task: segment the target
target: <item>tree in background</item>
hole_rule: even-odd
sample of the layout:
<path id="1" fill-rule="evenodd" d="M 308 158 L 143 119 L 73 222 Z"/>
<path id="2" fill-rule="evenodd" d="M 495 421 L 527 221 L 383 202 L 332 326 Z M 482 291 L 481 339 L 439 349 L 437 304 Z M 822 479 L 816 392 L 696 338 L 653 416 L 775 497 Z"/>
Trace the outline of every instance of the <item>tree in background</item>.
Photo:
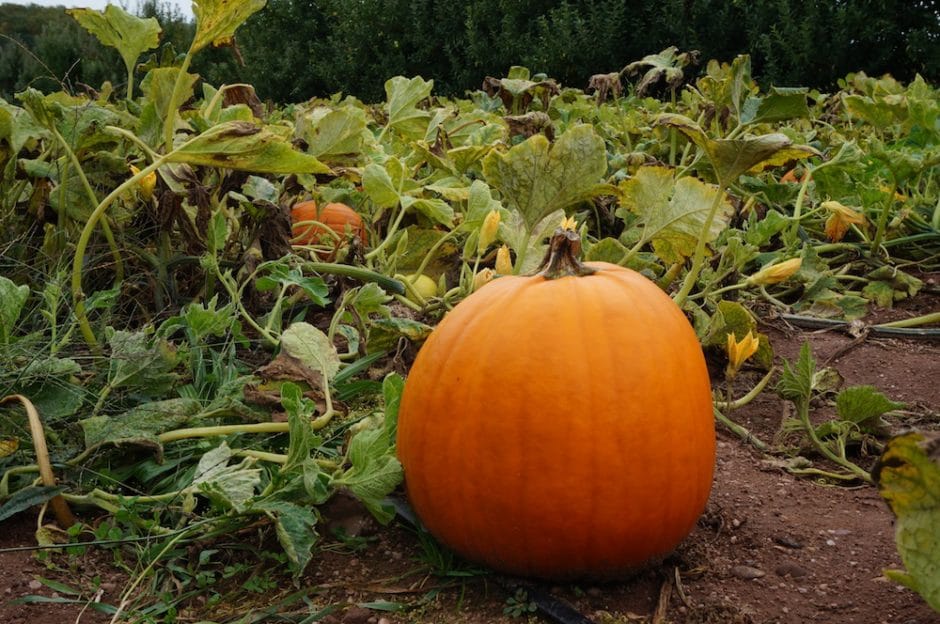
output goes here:
<path id="1" fill-rule="evenodd" d="M 283 104 L 343 92 L 371 102 L 384 99 L 384 82 L 394 75 L 421 76 L 435 81 L 435 94 L 459 94 L 479 88 L 485 75 L 504 76 L 510 66 L 521 64 L 559 80 L 562 84 L 584 88 L 590 75 L 618 71 L 632 61 L 674 45 L 683 50 L 700 50 L 700 58 L 727 61 L 744 52 L 751 55 L 754 74 L 762 85 L 832 87 L 849 72 L 888 73 L 905 82 L 918 73 L 932 83 L 940 79 L 940 0 L 845 0 L 825 3 L 814 0 L 659 0 L 655 2 L 629 2 L 625 0 L 268 0 L 266 8 L 253 16 L 239 32 L 235 48 L 205 51 L 190 69 L 212 84 L 251 82 L 262 98 Z M 116 53 L 101 46 L 60 9 L 0 5 L 0 96 L 8 99 L 28 85 L 44 89 L 75 88 L 81 83 L 97 87 L 108 79 L 120 90 L 124 80 Z M 195 29 L 171 5 L 160 0 L 144 0 L 137 13 L 158 18 L 164 30 L 156 58 L 171 62 L 173 53 L 187 49 Z"/>

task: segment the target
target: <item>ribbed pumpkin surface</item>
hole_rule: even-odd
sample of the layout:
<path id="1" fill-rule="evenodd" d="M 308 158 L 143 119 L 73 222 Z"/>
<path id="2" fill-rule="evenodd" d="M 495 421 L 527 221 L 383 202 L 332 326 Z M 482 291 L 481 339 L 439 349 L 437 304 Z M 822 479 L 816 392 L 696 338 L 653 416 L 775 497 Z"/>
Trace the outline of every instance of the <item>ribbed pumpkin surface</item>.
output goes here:
<path id="1" fill-rule="evenodd" d="M 670 552 L 691 530 L 706 504 L 711 486 L 715 446 L 710 384 L 702 352 L 693 330 L 677 306 L 653 283 L 633 271 L 605 263 L 590 263 L 599 272 L 583 277 L 500 277 L 466 299 L 444 318 L 424 344 L 407 379 L 399 414 L 397 450 L 404 469 L 408 496 L 419 518 L 438 539 L 466 557 L 510 573 L 550 578 L 615 577 Z"/>
<path id="2" fill-rule="evenodd" d="M 363 244 L 367 244 L 367 232 L 361 216 L 348 205 L 341 203 L 329 203 L 319 208 L 314 200 L 308 200 L 294 205 L 291 211 L 291 218 L 293 225 L 292 233 L 294 237 L 301 237 L 299 244 L 331 244 L 335 239 L 331 236 L 325 236 L 326 232 L 318 225 L 301 225 L 305 221 L 316 221 L 325 225 L 341 236 L 346 236 L 347 226 L 350 232 L 356 235 L 362 240 Z"/>

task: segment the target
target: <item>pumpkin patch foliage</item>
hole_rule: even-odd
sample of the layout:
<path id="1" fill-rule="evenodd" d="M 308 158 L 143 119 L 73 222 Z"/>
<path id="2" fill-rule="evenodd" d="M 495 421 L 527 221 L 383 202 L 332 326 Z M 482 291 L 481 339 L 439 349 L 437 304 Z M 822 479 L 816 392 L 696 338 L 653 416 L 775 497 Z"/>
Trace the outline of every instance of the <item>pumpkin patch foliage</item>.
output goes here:
<path id="1" fill-rule="evenodd" d="M 195 53 L 230 41 L 242 23 L 265 3 L 196 1 L 197 30 L 189 51 L 165 62 L 140 64 L 156 28 L 118 10 L 73 12 L 80 24 L 122 56 L 128 83 L 90 93 L 23 91 L 0 107 L 0 399 L 0 457 L 0 519 L 55 500 L 44 517 L 64 549 L 99 545 L 159 566 L 167 585 L 204 582 L 180 576 L 187 547 L 248 534 L 273 547 L 264 556 L 299 583 L 332 530 L 326 510 L 338 501 L 355 499 L 382 525 L 412 509 L 431 534 L 479 567 L 547 579 L 616 578 L 668 556 L 696 525 L 712 488 L 716 422 L 794 474 L 872 488 L 871 459 L 885 447 L 881 418 L 905 407 L 872 388 L 850 389 L 807 348 L 792 362 L 776 356 L 762 322 L 775 317 L 879 332 L 935 332 L 936 311 L 885 324 L 866 321 L 932 286 L 923 276 L 940 268 L 940 93 L 929 83 L 849 74 L 837 92 L 758 88 L 747 56 L 715 62 L 662 100 L 640 94 L 628 75 L 603 98 L 518 67 L 464 98 L 438 97 L 430 79 L 396 76 L 385 82 L 385 101 L 371 104 L 343 94 L 287 106 L 263 107 L 250 85 L 210 85 L 188 70 Z M 923 521 L 903 492 L 902 466 L 922 466 L 917 488 L 936 486 L 928 464 L 901 440 L 888 445 L 879 483 L 902 522 L 899 538 L 908 570 L 902 580 L 936 604 L 936 584 L 920 577 L 937 565 L 913 553 Z M 775 440 L 761 440 L 735 419 L 734 410 L 773 390 L 796 407 Z M 195 601 L 196 589 L 174 604 L 145 590 L 128 597 L 119 609 L 153 618 Z M 758 379 L 742 392 L 732 380 Z"/>

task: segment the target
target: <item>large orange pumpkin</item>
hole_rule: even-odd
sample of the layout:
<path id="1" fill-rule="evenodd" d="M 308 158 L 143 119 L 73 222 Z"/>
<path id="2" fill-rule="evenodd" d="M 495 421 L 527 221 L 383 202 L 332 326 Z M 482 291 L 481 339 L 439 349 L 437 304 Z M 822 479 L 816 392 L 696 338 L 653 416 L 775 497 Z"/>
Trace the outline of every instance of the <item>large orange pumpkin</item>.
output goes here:
<path id="1" fill-rule="evenodd" d="M 307 200 L 294 205 L 291 211 L 292 233 L 299 244 L 327 244 L 332 245 L 337 239 L 333 236 L 328 234 L 323 227 L 317 224 L 304 224 L 304 222 L 313 221 L 326 226 L 341 237 L 345 237 L 348 229 L 349 233 L 356 235 L 362 240 L 363 244 L 367 244 L 367 233 L 364 222 L 359 214 L 349 206 L 340 202 L 328 203 L 319 209 L 315 200 Z"/>
<path id="2" fill-rule="evenodd" d="M 464 300 L 444 318 L 423 345 L 407 378 L 399 413 L 397 451 L 404 468 L 407 494 L 419 518 L 433 535 L 467 558 L 513 574 L 558 579 L 585 577 L 615 578 L 670 553 L 693 528 L 709 497 L 715 456 L 715 438 L 710 383 L 700 343 L 682 311 L 657 286 L 636 272 L 607 263 L 580 264 L 574 255 L 581 246 L 574 232 L 556 232 L 549 268 L 536 276 L 500 276 Z"/>

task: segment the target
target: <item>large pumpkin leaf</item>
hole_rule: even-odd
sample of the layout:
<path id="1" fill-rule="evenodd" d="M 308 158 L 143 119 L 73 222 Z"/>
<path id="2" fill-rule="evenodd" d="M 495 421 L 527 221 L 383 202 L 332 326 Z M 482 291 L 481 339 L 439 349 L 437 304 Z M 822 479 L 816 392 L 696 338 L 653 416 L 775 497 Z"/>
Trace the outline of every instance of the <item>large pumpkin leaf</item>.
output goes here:
<path id="1" fill-rule="evenodd" d="M 435 222 L 439 223 L 448 227 L 453 227 L 454 211 L 448 203 L 440 199 L 416 198 L 409 196 L 402 196 L 401 201 L 404 209 L 413 208 Z"/>
<path id="2" fill-rule="evenodd" d="M 150 145 L 157 145 L 162 141 L 161 134 L 163 121 L 170 115 L 178 115 L 177 109 L 171 110 L 173 92 L 181 69 L 176 67 L 159 67 L 150 70 L 141 82 L 141 90 L 147 102 L 142 113 L 141 125 L 142 123 L 141 135 Z M 181 84 L 179 97 L 181 101 L 188 101 L 194 95 L 194 88 L 199 76 L 194 74 L 186 73 Z"/>
<path id="3" fill-rule="evenodd" d="M 918 592 L 934 610 L 940 612 L 940 438 L 935 434 L 930 438 L 920 433 L 907 433 L 889 441 L 873 473 L 880 493 L 897 517 L 895 533 L 898 550 L 907 571 L 885 570 L 886 576 Z"/>
<path id="4" fill-rule="evenodd" d="M 265 127 L 235 120 L 217 125 L 179 147 L 168 156 L 171 162 L 217 167 L 262 173 L 327 173 L 331 170 L 315 157 L 295 150 L 284 137 Z"/>
<path id="5" fill-rule="evenodd" d="M 218 46 L 228 45 L 232 41 L 235 32 L 250 16 L 264 7 L 266 0 L 193 0 L 192 5 L 196 23 L 196 34 L 190 49 L 193 53 L 209 45 Z"/>
<path id="6" fill-rule="evenodd" d="M 385 88 L 387 98 L 386 109 L 388 116 L 388 127 L 393 128 L 408 136 L 423 137 L 431 115 L 427 112 L 416 107 L 423 100 L 429 97 L 433 89 L 433 81 L 426 81 L 419 76 L 409 79 L 402 76 L 396 76 L 386 81 Z"/>
<path id="7" fill-rule="evenodd" d="M 741 139 L 710 139 L 701 127 L 689 118 L 675 114 L 663 114 L 658 116 L 656 123 L 678 129 L 705 152 L 715 171 L 717 177 L 724 184 L 730 184 L 745 172 L 759 172 L 769 167 L 781 165 L 790 161 L 815 156 L 822 156 L 819 152 L 810 146 L 796 145 L 784 134 L 776 133 Z"/>
<path id="8" fill-rule="evenodd" d="M 157 18 L 141 18 L 126 12 L 123 8 L 109 3 L 102 12 L 85 8 L 70 9 L 66 11 L 83 27 L 96 37 L 103 45 L 117 49 L 123 60 L 128 72 L 132 71 L 137 60 L 144 51 L 157 47 L 162 30 Z"/>
<path id="9" fill-rule="evenodd" d="M 295 134 L 307 143 L 307 152 L 319 158 L 359 153 L 362 149 L 364 134 L 367 124 L 365 112 L 359 108 L 346 107 L 334 110 L 326 107 L 318 107 L 303 111 L 296 119 Z"/>
<path id="10" fill-rule="evenodd" d="M 668 262 L 677 262 L 692 255 L 710 209 L 720 191 L 718 187 L 689 176 L 676 179 L 672 170 L 664 167 L 641 167 L 634 177 L 622 183 L 619 187 L 621 201 L 623 208 L 639 216 L 644 226 L 643 240 L 651 241 L 658 255 Z M 724 196 L 706 237 L 706 243 L 714 241 L 730 221 L 735 209 Z M 621 208 L 620 217 L 625 216 Z"/>
<path id="11" fill-rule="evenodd" d="M 517 211 L 522 217 L 527 229 L 531 231 L 548 215 L 586 200 L 602 191 L 601 181 L 607 170 L 605 143 L 594 131 L 591 125 L 577 125 L 566 132 L 552 146 L 544 135 L 535 135 L 504 153 L 492 152 L 485 158 L 483 168 L 486 181 L 501 193 L 501 201 L 507 208 Z"/>
<path id="12" fill-rule="evenodd" d="M 364 190 L 372 202 L 379 208 L 389 208 L 397 205 L 400 200 L 399 192 L 386 168 L 376 163 L 371 163 L 364 168 L 362 175 L 362 182 Z"/>
<path id="13" fill-rule="evenodd" d="M 807 104 L 807 88 L 784 88 L 772 87 L 766 96 L 756 96 L 748 97 L 741 112 L 741 122 L 745 124 L 765 123 L 775 121 L 780 121 L 797 118 L 808 118 L 810 113 Z"/>
<path id="14" fill-rule="evenodd" d="M 8 142 L 13 154 L 19 153 L 25 146 L 35 144 L 43 134 L 42 126 L 36 123 L 28 112 L 22 108 L 9 104 L 0 97 L 0 142 Z"/>

